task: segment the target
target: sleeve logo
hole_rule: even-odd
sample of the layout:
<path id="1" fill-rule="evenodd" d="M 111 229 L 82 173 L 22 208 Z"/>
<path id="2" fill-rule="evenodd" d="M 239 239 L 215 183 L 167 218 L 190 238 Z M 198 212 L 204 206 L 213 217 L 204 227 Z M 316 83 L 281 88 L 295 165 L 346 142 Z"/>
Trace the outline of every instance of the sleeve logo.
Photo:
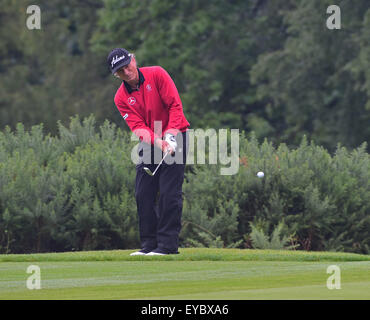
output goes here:
<path id="1" fill-rule="evenodd" d="M 126 113 L 123 117 L 124 121 L 125 120 L 128 118 L 128 114 Z"/>

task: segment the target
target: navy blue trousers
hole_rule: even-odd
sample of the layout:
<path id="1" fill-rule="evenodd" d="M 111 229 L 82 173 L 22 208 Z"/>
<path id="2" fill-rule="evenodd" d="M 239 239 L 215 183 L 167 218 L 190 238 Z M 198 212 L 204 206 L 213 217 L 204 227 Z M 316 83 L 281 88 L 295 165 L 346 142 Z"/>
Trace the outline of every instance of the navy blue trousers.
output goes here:
<path id="1" fill-rule="evenodd" d="M 179 239 L 179 235 L 181 228 L 182 205 L 183 201 L 182 196 L 182 189 L 188 143 L 188 134 L 185 132 L 177 134 L 176 138 L 178 145 L 175 156 L 168 155 L 165 160 L 161 165 L 154 176 L 148 175 L 143 169 L 146 165 L 153 173 L 156 168 L 159 161 L 154 159 L 154 146 L 149 147 L 151 152 L 151 157 L 150 161 L 145 161 L 136 166 L 136 179 L 135 192 L 139 221 L 139 228 L 141 244 L 142 249 L 150 251 L 156 249 L 169 253 L 178 253 Z M 142 151 L 138 155 L 142 155 Z"/>

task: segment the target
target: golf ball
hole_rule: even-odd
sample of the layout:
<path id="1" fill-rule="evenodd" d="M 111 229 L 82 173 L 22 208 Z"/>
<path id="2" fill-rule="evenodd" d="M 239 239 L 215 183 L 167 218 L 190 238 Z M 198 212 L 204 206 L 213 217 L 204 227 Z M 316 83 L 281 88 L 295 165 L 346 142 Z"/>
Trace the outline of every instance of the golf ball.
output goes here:
<path id="1" fill-rule="evenodd" d="M 257 173 L 257 177 L 262 178 L 264 177 L 264 173 L 260 171 L 260 172 Z"/>

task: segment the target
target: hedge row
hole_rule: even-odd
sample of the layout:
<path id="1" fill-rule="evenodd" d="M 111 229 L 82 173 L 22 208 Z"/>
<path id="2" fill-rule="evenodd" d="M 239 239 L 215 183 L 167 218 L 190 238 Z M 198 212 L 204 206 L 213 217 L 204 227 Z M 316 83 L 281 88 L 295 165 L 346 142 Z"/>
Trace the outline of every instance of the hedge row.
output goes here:
<path id="1" fill-rule="evenodd" d="M 245 248 L 252 247 L 251 235 L 252 227 L 256 226 L 267 235 L 271 235 L 278 225 L 282 237 L 291 239 L 291 247 L 307 250 L 322 250 L 370 253 L 370 158 L 365 144 L 350 152 L 339 145 L 334 155 L 330 155 L 324 148 L 303 140 L 298 148 L 292 149 L 283 144 L 277 147 L 266 141 L 260 143 L 252 136 L 248 137 L 241 132 L 240 139 L 239 169 L 237 174 L 228 176 L 220 174 L 221 165 L 187 165 L 184 185 L 183 224 L 180 236 L 181 246 L 236 247 Z M 7 127 L 0 135 L 0 253 L 14 253 L 139 248 L 138 224 L 134 194 L 135 167 L 131 160 L 131 151 L 137 142 L 131 140 L 131 134 L 116 127 L 107 121 L 97 129 L 94 116 L 81 120 L 77 117 L 72 118 L 68 128 L 58 123 L 59 135 L 55 137 L 44 134 L 42 125 L 35 126 L 28 132 L 20 123 L 14 132 Z M 266 174 L 263 179 L 256 177 L 258 170 Z"/>

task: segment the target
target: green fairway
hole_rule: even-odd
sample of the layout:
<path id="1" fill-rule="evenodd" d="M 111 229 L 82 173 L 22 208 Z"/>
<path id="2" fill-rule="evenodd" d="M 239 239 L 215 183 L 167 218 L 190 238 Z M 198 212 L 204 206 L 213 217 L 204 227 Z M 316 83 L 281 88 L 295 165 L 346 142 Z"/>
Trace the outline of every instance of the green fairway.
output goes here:
<path id="1" fill-rule="evenodd" d="M 129 257 L 130 250 L 19 255 L 0 255 L 0 299 L 187 299 L 339 299 L 370 299 L 370 257 L 365 255 L 292 251 L 274 251 L 227 249 L 181 249 L 179 255 L 156 257 Z M 26 286 L 27 278 L 31 275 L 26 272 L 29 265 L 38 265 L 41 272 L 41 290 L 29 290 Z M 331 265 L 339 266 L 341 274 L 341 289 L 327 289 L 327 279 L 332 274 L 327 274 L 327 268 Z"/>

